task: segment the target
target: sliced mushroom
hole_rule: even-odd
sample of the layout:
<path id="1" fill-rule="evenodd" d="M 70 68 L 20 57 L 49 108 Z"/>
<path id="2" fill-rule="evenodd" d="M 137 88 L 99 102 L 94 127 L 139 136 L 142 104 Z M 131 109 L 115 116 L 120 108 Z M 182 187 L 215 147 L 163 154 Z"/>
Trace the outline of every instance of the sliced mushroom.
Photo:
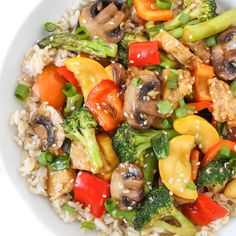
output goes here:
<path id="1" fill-rule="evenodd" d="M 212 63 L 214 67 L 215 72 L 218 77 L 224 80 L 232 80 L 236 79 L 236 28 L 232 28 L 230 29 L 225 31 L 218 36 L 218 44 L 214 47 L 212 49 Z"/>
<path id="2" fill-rule="evenodd" d="M 41 141 L 41 148 L 43 151 L 47 150 L 54 151 L 59 149 L 63 144 L 65 137 L 64 131 L 60 124 L 64 121 L 63 120 L 61 116 L 56 109 L 51 106 L 46 104 L 42 104 L 34 113 L 31 118 L 31 124 L 33 129 L 40 139 Z"/>
<path id="3" fill-rule="evenodd" d="M 146 129 L 150 127 L 156 116 L 160 116 L 159 112 L 158 112 L 156 104 L 160 99 L 161 84 L 159 80 L 156 75 L 152 72 L 147 70 L 142 70 L 137 73 L 135 79 L 140 79 L 140 85 L 135 84 L 134 78 L 129 84 L 125 92 L 124 97 L 124 113 L 126 117 L 128 123 L 135 128 L 142 129 Z"/>
<path id="4" fill-rule="evenodd" d="M 121 163 L 115 170 L 112 175 L 111 182 L 110 186 L 111 186 L 111 197 L 118 201 L 118 205 L 121 209 L 128 210 L 131 208 L 135 208 L 137 206 L 138 202 L 140 202 L 144 196 L 144 185 L 143 174 L 142 170 L 138 165 L 125 163 Z"/>
<path id="5" fill-rule="evenodd" d="M 83 26 L 87 27 L 88 30 L 91 36 L 96 38 L 97 37 L 101 38 L 106 41 L 109 42 L 114 43 L 118 43 L 122 38 L 124 33 L 122 29 L 121 31 L 120 25 L 123 21 L 125 18 L 125 14 L 121 11 L 119 11 L 117 7 L 113 2 L 106 6 L 106 3 L 104 6 L 101 1 L 95 2 L 94 1 L 89 3 L 82 8 L 79 20 L 80 25 Z"/>
<path id="6" fill-rule="evenodd" d="M 123 65 L 118 63 L 113 63 L 111 64 L 112 68 L 112 69 L 114 81 L 116 84 L 116 85 L 120 86 L 124 84 L 125 84 L 128 74 L 127 76 L 127 72 Z"/>

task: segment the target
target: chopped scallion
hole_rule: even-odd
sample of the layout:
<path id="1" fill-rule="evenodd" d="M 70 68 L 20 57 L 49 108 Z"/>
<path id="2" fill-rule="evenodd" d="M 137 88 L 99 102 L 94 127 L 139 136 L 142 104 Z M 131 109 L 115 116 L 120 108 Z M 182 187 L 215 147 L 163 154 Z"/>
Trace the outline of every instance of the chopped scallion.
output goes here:
<path id="1" fill-rule="evenodd" d="M 76 34 L 78 38 L 82 40 L 88 39 L 89 35 L 89 33 L 88 29 L 84 26 L 81 26 L 75 30 L 75 36 Z"/>
<path id="2" fill-rule="evenodd" d="M 166 118 L 162 120 L 162 129 L 171 129 L 173 126 L 173 122 L 171 118 Z"/>
<path id="3" fill-rule="evenodd" d="M 133 4 L 133 0 L 126 0 L 126 3 L 130 8 Z"/>
<path id="4" fill-rule="evenodd" d="M 223 146 L 217 154 L 216 157 L 219 158 L 230 158 L 231 152 L 230 147 L 224 146 Z"/>
<path id="5" fill-rule="evenodd" d="M 95 229 L 95 225 L 94 222 L 90 221 L 85 221 L 81 223 L 81 229 L 84 230 L 89 229 L 90 230 L 94 230 Z"/>
<path id="6" fill-rule="evenodd" d="M 180 108 L 182 107 L 178 108 L 175 110 L 175 113 L 177 118 L 181 118 L 187 116 L 188 115 L 188 111 L 186 107 Z"/>
<path id="7" fill-rule="evenodd" d="M 160 25 L 157 25 L 148 29 L 147 30 L 148 33 L 150 38 L 154 37 L 155 36 L 160 33 L 160 32 L 164 30 L 164 25 L 162 24 L 158 24 Z"/>
<path id="8" fill-rule="evenodd" d="M 179 100 L 179 104 L 181 108 L 187 107 L 186 106 L 186 104 L 183 98 Z"/>
<path id="9" fill-rule="evenodd" d="M 132 81 L 133 85 L 137 88 L 139 88 L 142 84 L 142 80 L 139 78 L 134 78 Z"/>
<path id="10" fill-rule="evenodd" d="M 25 85 L 19 84 L 18 83 L 18 87 L 17 85 L 15 92 L 15 95 L 19 100 L 24 101 L 28 98 L 29 90 Z"/>
<path id="11" fill-rule="evenodd" d="M 156 4 L 159 9 L 163 10 L 167 10 L 171 9 L 172 3 L 172 1 L 170 0 L 156 0 Z"/>
<path id="12" fill-rule="evenodd" d="M 187 183 L 186 186 L 186 188 L 192 190 L 196 190 L 197 188 L 195 184 L 191 183 Z"/>
<path id="13" fill-rule="evenodd" d="M 52 163 L 52 162 L 54 159 L 54 155 L 51 153 L 47 151 L 46 152 L 42 152 L 39 157 L 39 164 L 43 166 L 45 166 L 51 163 Z"/>
<path id="14" fill-rule="evenodd" d="M 66 169 L 69 169 L 70 167 L 70 157 L 66 156 L 58 156 L 60 157 L 56 157 L 52 163 L 50 163 L 50 169 L 52 172 L 59 171 Z"/>
<path id="15" fill-rule="evenodd" d="M 180 74 L 178 70 L 175 70 L 171 69 L 168 76 L 167 81 L 167 87 L 172 89 L 176 89 L 178 85 L 178 78 Z"/>
<path id="16" fill-rule="evenodd" d="M 69 212 L 72 213 L 76 211 L 76 209 L 68 204 L 66 203 L 63 208 L 64 210 Z"/>
<path id="17" fill-rule="evenodd" d="M 64 94 L 68 97 L 73 97 L 77 92 L 77 90 L 75 86 L 74 86 L 70 83 L 65 83 L 65 84 L 62 91 L 63 91 Z"/>
<path id="18" fill-rule="evenodd" d="M 60 30 L 61 29 L 60 26 L 55 24 L 51 22 L 46 22 L 44 25 L 44 29 L 48 32 L 53 32 L 57 30 Z"/>
<path id="19" fill-rule="evenodd" d="M 164 99 L 165 100 L 161 100 L 157 105 L 158 109 L 161 114 L 166 115 L 166 114 L 171 113 L 173 112 L 173 108 L 170 102 L 169 101 Z"/>
<path id="20" fill-rule="evenodd" d="M 210 37 L 209 37 L 205 39 L 205 42 L 208 47 L 212 47 L 216 45 L 217 43 L 216 36 L 215 35 Z"/>
<path id="21" fill-rule="evenodd" d="M 106 200 L 105 205 L 104 203 L 107 212 L 110 212 L 116 208 L 116 203 L 114 199 L 112 198 L 110 198 Z"/>
<path id="22" fill-rule="evenodd" d="M 230 89 L 233 95 L 236 96 L 236 80 L 234 80 L 230 85 Z"/>
<path id="23" fill-rule="evenodd" d="M 183 12 L 179 18 L 179 22 L 180 20 L 181 24 L 186 25 L 191 18 L 188 14 L 184 13 Z"/>
<path id="24" fill-rule="evenodd" d="M 182 37 L 183 35 L 184 29 L 181 27 L 177 28 L 169 31 L 167 32 L 175 38 L 178 39 Z"/>
<path id="25" fill-rule="evenodd" d="M 170 69 L 175 69 L 179 67 L 180 65 L 176 60 L 172 60 L 167 57 L 164 53 L 161 52 L 159 53 L 160 57 L 160 66 L 167 69 L 172 68 Z"/>

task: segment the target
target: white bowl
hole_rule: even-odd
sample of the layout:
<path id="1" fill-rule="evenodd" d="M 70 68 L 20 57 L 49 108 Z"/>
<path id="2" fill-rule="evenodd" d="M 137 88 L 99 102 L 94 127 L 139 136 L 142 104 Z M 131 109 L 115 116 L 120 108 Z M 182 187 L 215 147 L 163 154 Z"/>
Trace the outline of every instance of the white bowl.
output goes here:
<path id="1" fill-rule="evenodd" d="M 0 123 L 0 162 L 6 174 L 12 182 L 22 197 L 27 203 L 32 211 L 43 224 L 57 236 L 62 236 L 66 235 L 75 236 L 79 235 L 80 228 L 78 224 L 64 224 L 54 212 L 50 206 L 49 201 L 42 197 L 30 193 L 26 187 L 26 184 L 24 179 L 20 177 L 17 170 L 19 165 L 21 149 L 16 144 L 13 139 L 14 131 L 9 125 L 9 117 L 14 111 L 20 108 L 20 102 L 14 98 L 14 90 L 16 85 L 16 81 L 20 74 L 20 67 L 23 56 L 27 49 L 29 48 L 45 35 L 42 29 L 42 26 L 45 21 L 56 19 L 58 17 L 62 16 L 66 8 L 71 3 L 78 2 L 75 0 L 43 0 L 33 11 L 18 31 L 14 39 L 4 60 L 3 68 L 0 74 L 1 81 L 0 92 L 1 96 L 0 103 L 1 110 Z M 226 226 L 218 235 L 231 236 L 235 234 L 233 230 L 236 226 L 236 220 L 232 219 L 229 225 Z M 227 9 L 231 7 L 236 7 L 236 2 L 233 0 L 222 0 L 218 2 L 222 9 Z M 86 232 L 87 235 L 93 235 L 92 233 Z"/>

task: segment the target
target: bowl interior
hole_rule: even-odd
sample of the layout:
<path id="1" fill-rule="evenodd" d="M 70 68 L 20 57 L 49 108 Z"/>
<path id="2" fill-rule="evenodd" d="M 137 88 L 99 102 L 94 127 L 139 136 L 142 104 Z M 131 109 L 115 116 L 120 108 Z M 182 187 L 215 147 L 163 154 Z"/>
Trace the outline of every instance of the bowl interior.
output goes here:
<path id="1" fill-rule="evenodd" d="M 79 235 L 80 229 L 79 224 L 65 224 L 60 220 L 51 208 L 48 200 L 42 197 L 30 193 L 27 189 L 26 184 L 24 179 L 20 177 L 17 170 L 20 162 L 20 157 L 21 149 L 16 144 L 13 139 L 14 131 L 9 125 L 9 117 L 15 110 L 20 109 L 20 105 L 19 101 L 15 99 L 13 95 L 17 80 L 20 74 L 20 67 L 25 51 L 32 46 L 46 34 L 43 32 L 42 25 L 47 21 L 52 21 L 58 17 L 62 16 L 66 8 L 72 3 L 78 2 L 80 0 L 49 0 L 51 1 L 43 0 L 34 10 L 18 31 L 9 49 L 2 68 L 0 80 L 0 93 L 4 99 L 0 99 L 0 107 L 4 108 L 4 112 L 1 112 L 0 133 L 0 158 L 2 166 L 6 174 L 20 193 L 22 197 L 27 203 L 30 208 L 42 223 L 46 225 L 55 235 L 62 236 L 66 234 L 72 236 Z M 231 7 L 236 7 L 236 2 L 232 0 L 218 1 L 222 9 L 227 9 Z M 222 235 L 233 235 L 233 223 L 225 227 L 221 234 Z M 95 235 L 92 233 L 86 232 L 87 235 Z M 234 225 L 236 224 L 236 220 L 234 220 Z"/>

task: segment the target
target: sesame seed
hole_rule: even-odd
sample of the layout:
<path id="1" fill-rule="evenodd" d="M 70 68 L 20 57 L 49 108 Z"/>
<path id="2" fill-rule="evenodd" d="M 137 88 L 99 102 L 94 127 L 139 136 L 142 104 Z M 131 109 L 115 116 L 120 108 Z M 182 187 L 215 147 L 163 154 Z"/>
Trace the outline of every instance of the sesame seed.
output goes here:
<path id="1" fill-rule="evenodd" d="M 180 191 L 181 193 L 185 191 L 184 190 L 183 188 L 180 188 Z"/>
<path id="2" fill-rule="evenodd" d="M 196 164 L 198 167 L 201 163 L 202 162 L 197 162 Z"/>
<path id="3" fill-rule="evenodd" d="M 169 193 L 172 197 L 173 193 L 172 190 L 171 192 L 170 190 Z"/>
<path id="4" fill-rule="evenodd" d="M 200 149 L 204 146 L 201 144 L 198 145 Z"/>
<path id="5" fill-rule="evenodd" d="M 132 60 L 130 60 L 129 63 L 132 64 L 135 62 Z"/>
<path id="6" fill-rule="evenodd" d="M 105 194 L 103 194 L 102 197 L 105 198 L 108 196 Z"/>
<path id="7" fill-rule="evenodd" d="M 140 58 L 141 56 L 141 54 L 137 54 L 137 58 Z"/>
<path id="8" fill-rule="evenodd" d="M 127 207 L 128 210 L 132 210 L 133 208 L 130 206 Z"/>
<path id="9" fill-rule="evenodd" d="M 126 112 L 124 112 L 124 116 L 127 117 L 128 117 L 128 113 Z"/>

